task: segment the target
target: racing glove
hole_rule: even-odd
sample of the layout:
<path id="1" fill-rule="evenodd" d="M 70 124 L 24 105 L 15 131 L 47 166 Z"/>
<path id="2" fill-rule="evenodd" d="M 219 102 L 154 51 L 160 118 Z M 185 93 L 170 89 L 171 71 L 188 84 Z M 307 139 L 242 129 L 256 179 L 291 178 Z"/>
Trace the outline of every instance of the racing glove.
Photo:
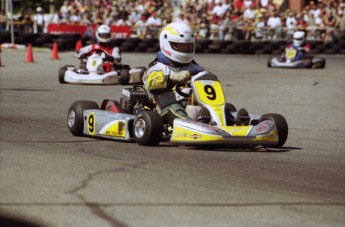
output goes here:
<path id="1" fill-rule="evenodd" d="M 191 73 L 188 71 L 184 70 L 184 71 L 177 72 L 170 74 L 170 77 L 169 75 L 170 80 L 183 84 L 186 84 L 189 80 L 191 77 Z"/>

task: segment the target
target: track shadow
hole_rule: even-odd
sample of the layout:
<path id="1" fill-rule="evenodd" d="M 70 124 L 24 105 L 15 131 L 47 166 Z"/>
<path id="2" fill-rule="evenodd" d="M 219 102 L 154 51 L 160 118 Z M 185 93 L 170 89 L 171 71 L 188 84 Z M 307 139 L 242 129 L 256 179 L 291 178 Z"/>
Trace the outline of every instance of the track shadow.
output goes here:
<path id="1" fill-rule="evenodd" d="M 213 145 L 212 147 L 208 146 L 204 145 L 206 146 L 187 146 L 188 149 L 205 151 L 212 152 L 251 152 L 272 153 L 279 153 L 290 152 L 293 150 L 301 150 L 302 148 L 295 147 L 291 147 L 271 148 L 262 146 L 242 145 L 230 145 L 232 146 L 226 145 Z"/>
<path id="2" fill-rule="evenodd" d="M 26 218 L 16 216 L 2 213 L 0 213 L 0 226 L 3 227 L 47 227 L 47 225 L 33 221 L 29 220 Z"/>

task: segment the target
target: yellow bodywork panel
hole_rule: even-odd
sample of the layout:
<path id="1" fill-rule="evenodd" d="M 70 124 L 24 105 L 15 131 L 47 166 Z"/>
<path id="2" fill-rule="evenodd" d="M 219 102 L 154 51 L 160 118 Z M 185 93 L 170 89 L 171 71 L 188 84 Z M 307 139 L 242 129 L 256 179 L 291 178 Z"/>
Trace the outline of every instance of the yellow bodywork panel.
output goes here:
<path id="1" fill-rule="evenodd" d="M 223 140 L 223 137 L 220 135 L 214 135 L 200 132 L 195 130 L 187 129 L 183 127 L 177 126 L 174 127 L 173 138 L 171 139 L 179 141 L 186 141 L 184 142 L 191 141 L 212 141 Z"/>
<path id="2" fill-rule="evenodd" d="M 231 136 L 241 136 L 243 137 L 248 135 L 252 127 L 253 126 L 223 126 L 225 127 L 220 127 L 223 129 L 228 132 Z"/>

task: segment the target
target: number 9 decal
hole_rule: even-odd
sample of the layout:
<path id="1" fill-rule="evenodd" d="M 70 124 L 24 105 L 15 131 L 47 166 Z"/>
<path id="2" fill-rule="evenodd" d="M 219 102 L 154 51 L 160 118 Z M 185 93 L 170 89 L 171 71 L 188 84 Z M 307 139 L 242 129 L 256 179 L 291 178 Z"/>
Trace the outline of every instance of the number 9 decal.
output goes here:
<path id="1" fill-rule="evenodd" d="M 211 100 L 215 100 L 217 96 L 216 97 L 216 92 L 213 86 L 209 85 L 205 85 L 204 88 L 204 90 L 207 95 L 206 97 Z"/>
<path id="2" fill-rule="evenodd" d="M 88 126 L 87 126 L 89 134 L 94 135 L 95 133 L 95 117 L 94 113 L 92 113 L 88 116 L 87 121 Z"/>
<path id="3" fill-rule="evenodd" d="M 198 98 L 202 103 L 210 105 L 222 105 L 225 103 L 225 99 L 223 91 L 220 82 L 216 81 L 211 82 L 213 83 L 200 81 L 196 81 L 194 82 L 195 86 L 195 92 Z"/>

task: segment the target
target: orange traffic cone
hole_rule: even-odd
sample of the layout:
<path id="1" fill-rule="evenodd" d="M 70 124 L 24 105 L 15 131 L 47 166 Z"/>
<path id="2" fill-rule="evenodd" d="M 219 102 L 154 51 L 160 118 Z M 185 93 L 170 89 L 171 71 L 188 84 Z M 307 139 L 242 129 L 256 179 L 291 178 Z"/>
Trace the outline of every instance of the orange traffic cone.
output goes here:
<path id="1" fill-rule="evenodd" d="M 75 51 L 79 51 L 82 47 L 82 41 L 79 39 L 76 44 Z"/>
<path id="2" fill-rule="evenodd" d="M 33 53 L 32 49 L 32 45 L 30 44 L 28 44 L 28 48 L 27 55 L 25 63 L 34 63 Z"/>
<path id="3" fill-rule="evenodd" d="M 53 45 L 53 47 L 51 59 L 54 60 L 58 60 L 59 59 L 58 52 L 58 46 L 56 42 L 54 42 Z"/>

